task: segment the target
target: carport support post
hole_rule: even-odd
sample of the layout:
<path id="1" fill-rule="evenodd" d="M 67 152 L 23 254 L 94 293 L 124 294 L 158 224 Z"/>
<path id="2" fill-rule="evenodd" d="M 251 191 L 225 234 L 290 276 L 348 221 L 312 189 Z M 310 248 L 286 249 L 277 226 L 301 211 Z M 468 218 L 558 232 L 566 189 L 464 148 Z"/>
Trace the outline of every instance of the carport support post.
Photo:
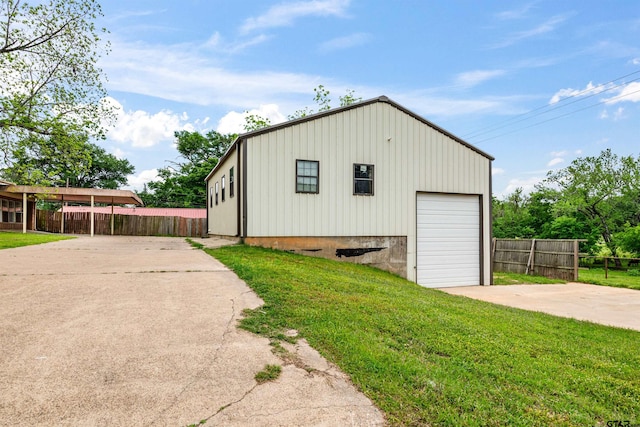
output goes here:
<path id="1" fill-rule="evenodd" d="M 61 198 L 61 203 L 62 201 L 61 208 L 61 229 L 60 233 L 63 234 L 64 234 L 64 195 L 62 195 Z"/>
<path id="2" fill-rule="evenodd" d="M 111 230 L 110 230 L 112 237 L 114 234 L 114 201 L 112 197 L 111 210 L 110 226 Z"/>
<path id="3" fill-rule="evenodd" d="M 23 193 L 22 211 L 23 225 L 23 234 L 26 234 L 27 230 L 27 219 L 28 215 L 27 202 L 27 193 Z"/>
<path id="4" fill-rule="evenodd" d="M 90 234 L 92 238 L 94 235 L 94 195 L 91 195 L 91 199 L 90 216 L 91 214 L 90 223 Z"/>

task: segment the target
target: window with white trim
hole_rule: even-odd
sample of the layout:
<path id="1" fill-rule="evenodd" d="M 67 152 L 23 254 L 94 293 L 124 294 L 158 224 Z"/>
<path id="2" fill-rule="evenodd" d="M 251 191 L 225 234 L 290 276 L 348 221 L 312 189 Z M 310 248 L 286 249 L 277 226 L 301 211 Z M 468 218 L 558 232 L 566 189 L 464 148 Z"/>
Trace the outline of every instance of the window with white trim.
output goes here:
<path id="1" fill-rule="evenodd" d="M 215 184 L 215 205 L 218 205 L 218 200 L 219 188 L 219 184 L 217 181 Z"/>

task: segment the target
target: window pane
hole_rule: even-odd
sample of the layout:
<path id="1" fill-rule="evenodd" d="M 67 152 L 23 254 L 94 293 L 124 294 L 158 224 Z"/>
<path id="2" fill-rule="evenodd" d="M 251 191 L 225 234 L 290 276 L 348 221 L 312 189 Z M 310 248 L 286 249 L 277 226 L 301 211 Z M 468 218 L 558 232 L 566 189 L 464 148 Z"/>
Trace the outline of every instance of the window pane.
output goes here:
<path id="1" fill-rule="evenodd" d="M 296 191 L 301 192 L 318 193 L 318 179 L 319 165 L 318 161 L 296 160 Z"/>
<path id="2" fill-rule="evenodd" d="M 355 175 L 354 173 L 355 178 L 369 178 L 369 180 L 372 176 L 372 169 L 373 169 L 371 165 L 355 165 L 354 169 Z"/>
<path id="3" fill-rule="evenodd" d="M 373 182 L 374 176 L 374 165 L 358 164 L 354 164 L 354 194 L 367 195 L 373 195 L 373 190 L 374 186 Z"/>
<path id="4" fill-rule="evenodd" d="M 372 181 L 364 180 L 356 180 L 355 183 L 355 194 L 372 194 Z"/>

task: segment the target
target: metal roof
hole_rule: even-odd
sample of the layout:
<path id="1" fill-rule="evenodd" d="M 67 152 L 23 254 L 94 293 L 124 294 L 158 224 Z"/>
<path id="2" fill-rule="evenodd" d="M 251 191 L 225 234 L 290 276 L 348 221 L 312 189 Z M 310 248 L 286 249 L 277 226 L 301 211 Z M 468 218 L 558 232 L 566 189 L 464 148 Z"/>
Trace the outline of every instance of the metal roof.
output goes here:
<path id="1" fill-rule="evenodd" d="M 208 181 L 215 172 L 221 166 L 240 140 L 245 140 L 252 137 L 309 121 L 334 114 L 337 114 L 345 111 L 380 102 L 386 103 L 400 110 L 437 131 L 449 137 L 468 148 L 491 160 L 495 160 L 494 157 L 486 153 L 481 150 L 424 118 L 383 95 L 378 97 L 363 101 L 358 102 L 342 107 L 334 108 L 324 111 L 308 115 L 299 119 L 289 120 L 282 123 L 263 128 L 242 134 L 237 137 L 229 147 L 218 163 L 206 177 L 204 181 Z"/>
<path id="2" fill-rule="evenodd" d="M 176 217 L 193 218 L 206 218 L 206 209 L 202 208 L 160 208 L 138 207 L 127 207 L 113 206 L 113 214 L 123 215 L 146 216 Z M 64 206 L 64 212 L 90 212 L 91 208 L 88 206 Z M 112 210 L 111 206 L 94 207 L 92 212 L 96 213 L 111 214 Z"/>
<path id="3" fill-rule="evenodd" d="M 16 185 L 2 181 L 0 184 L 0 194 L 9 197 L 16 198 L 20 195 L 26 193 L 31 200 L 35 199 L 47 201 L 62 201 L 84 203 L 91 203 L 91 196 L 94 196 L 94 203 L 117 204 L 129 204 L 139 206 L 145 205 L 140 198 L 133 192 L 128 190 L 118 190 L 87 188 L 30 186 Z"/>

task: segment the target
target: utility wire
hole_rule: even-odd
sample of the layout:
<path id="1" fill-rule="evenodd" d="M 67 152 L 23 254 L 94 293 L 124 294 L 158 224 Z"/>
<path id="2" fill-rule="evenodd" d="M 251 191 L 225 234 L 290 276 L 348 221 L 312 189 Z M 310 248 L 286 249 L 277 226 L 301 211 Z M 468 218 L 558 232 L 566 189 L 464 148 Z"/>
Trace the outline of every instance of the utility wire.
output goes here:
<path id="1" fill-rule="evenodd" d="M 610 102 L 613 100 L 621 99 L 636 93 L 640 93 L 640 89 L 639 89 L 632 92 L 614 97 L 607 100 L 601 101 L 576 110 L 574 110 L 564 114 L 550 118 L 546 120 L 539 122 L 504 133 L 483 139 L 479 141 L 474 141 L 475 144 L 477 144 L 520 131 L 526 129 L 540 125 L 554 120 L 568 116 L 572 114 Z"/>
<path id="2" fill-rule="evenodd" d="M 597 95 L 616 89 L 633 82 L 640 80 L 639 76 L 630 81 L 612 86 L 608 86 L 618 81 L 640 73 L 640 69 L 636 71 L 591 88 L 584 89 L 553 104 L 548 104 L 534 109 L 516 116 L 497 125 L 493 125 L 481 128 L 477 130 L 462 136 L 463 138 L 468 139 L 474 138 L 536 117 L 559 109 L 590 98 Z M 585 93 L 595 92 L 585 97 L 582 97 Z M 525 129 L 532 126 L 528 126 L 522 129 Z M 570 102 L 566 102 L 572 99 L 574 99 Z M 559 117 L 566 116 L 566 114 Z M 582 109 L 576 111 L 581 111 Z"/>

